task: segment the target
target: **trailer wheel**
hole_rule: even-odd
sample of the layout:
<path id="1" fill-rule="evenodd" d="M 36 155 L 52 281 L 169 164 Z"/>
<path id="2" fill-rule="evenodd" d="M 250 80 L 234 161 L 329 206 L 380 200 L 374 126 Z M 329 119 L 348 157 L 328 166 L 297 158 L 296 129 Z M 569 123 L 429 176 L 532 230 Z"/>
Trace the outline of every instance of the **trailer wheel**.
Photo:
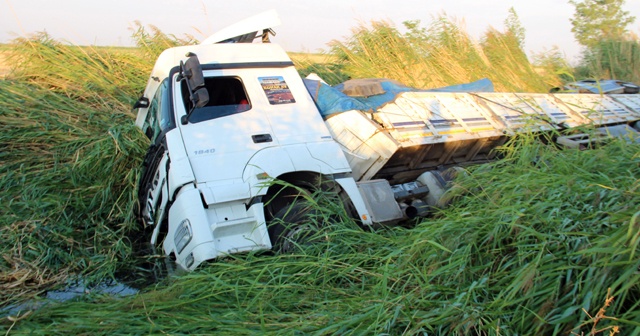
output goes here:
<path id="1" fill-rule="evenodd" d="M 281 253 L 291 253 L 296 251 L 299 247 L 308 246 L 316 242 L 315 236 L 319 229 L 318 224 L 314 219 L 315 211 L 304 203 L 298 202 L 290 206 L 284 207 L 277 212 L 270 224 L 268 230 L 274 251 Z"/>

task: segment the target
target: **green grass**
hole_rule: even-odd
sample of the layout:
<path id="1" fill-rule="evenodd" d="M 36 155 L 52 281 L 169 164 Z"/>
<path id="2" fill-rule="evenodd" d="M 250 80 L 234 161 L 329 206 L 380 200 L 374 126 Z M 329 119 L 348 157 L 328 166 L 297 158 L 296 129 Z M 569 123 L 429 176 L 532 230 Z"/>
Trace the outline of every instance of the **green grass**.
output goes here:
<path id="1" fill-rule="evenodd" d="M 455 335 L 478 334 L 563 334 L 589 332 L 594 324 L 586 314 L 594 315 L 604 305 L 609 290 L 614 299 L 606 311 L 607 318 L 598 321 L 597 327 L 619 326 L 624 334 L 637 334 L 640 326 L 640 295 L 638 211 L 640 183 L 635 177 L 640 173 L 639 146 L 616 141 L 592 151 L 560 150 L 525 138 L 507 145 L 504 160 L 473 169 L 467 177 L 457 181 L 455 189 L 462 196 L 454 206 L 410 229 L 397 228 L 368 232 L 359 229 L 345 217 L 335 218 L 342 211 L 331 201 L 319 200 L 319 212 L 335 219 L 319 234 L 321 242 L 292 255 L 242 255 L 212 263 L 192 273 L 169 279 L 133 297 L 121 298 L 94 296 L 73 302 L 50 305 L 22 320 L 12 329 L 19 333 L 49 334 L 54 333 L 127 334 L 162 333 L 297 334 L 440 334 Z"/>
<path id="2" fill-rule="evenodd" d="M 0 330 L 10 334 L 288 334 L 435 334 L 448 335 L 579 334 L 616 326 L 626 335 L 640 335 L 640 222 L 640 154 L 640 145 L 614 141 L 589 151 L 561 150 L 530 135 L 518 136 L 501 148 L 502 160 L 472 168 L 455 182 L 451 197 L 458 199 L 451 207 L 408 228 L 387 228 L 371 232 L 358 229 L 335 200 L 318 195 L 310 200 L 322 222 L 327 223 L 314 244 L 289 255 L 258 254 L 239 255 L 207 264 L 193 273 L 167 278 L 135 295 L 124 298 L 93 294 L 64 303 L 53 303 L 0 320 Z M 92 283 L 115 277 L 120 270 L 135 274 L 136 259 L 133 242 L 142 235 L 132 216 L 136 183 L 147 140 L 135 126 L 130 106 L 143 88 L 155 57 L 164 47 L 192 42 L 139 28 L 136 32 L 138 49 L 72 48 L 43 35 L 8 45 L 9 59 L 17 66 L 8 79 L 0 82 L 0 180 L 2 209 L 0 213 L 0 305 L 5 306 L 44 296 L 46 289 L 59 288 L 79 276 Z M 531 66 L 509 37 L 491 30 L 479 46 L 470 44 L 465 33 L 443 21 L 438 27 L 404 36 L 385 24 L 358 31 L 323 64 L 297 59 L 300 72 L 321 71 L 335 81 L 350 77 L 400 74 L 417 86 L 450 84 L 505 70 L 492 79 L 504 89 L 542 90 L 550 81 L 532 75 Z M 375 49 L 377 58 L 361 56 Z M 593 318 L 602 307 L 607 311 L 597 319 Z"/>

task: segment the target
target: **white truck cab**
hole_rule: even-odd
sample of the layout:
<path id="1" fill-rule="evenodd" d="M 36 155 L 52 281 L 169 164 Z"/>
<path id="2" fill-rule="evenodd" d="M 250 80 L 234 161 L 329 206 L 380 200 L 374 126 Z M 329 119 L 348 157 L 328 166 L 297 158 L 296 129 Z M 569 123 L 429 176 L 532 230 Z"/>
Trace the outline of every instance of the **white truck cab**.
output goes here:
<path id="1" fill-rule="evenodd" d="M 140 182 L 138 218 L 152 230 L 151 244 L 162 244 L 164 252 L 185 269 L 192 270 L 204 261 L 232 253 L 270 249 L 286 232 L 267 228 L 267 223 L 293 202 L 296 191 L 270 182 L 278 180 L 306 188 L 317 180 L 333 181 L 349 196 L 364 223 L 370 223 L 364 203 L 360 197 L 347 160 L 330 133 L 286 52 L 274 43 L 247 43 L 260 33 L 269 34 L 269 25 L 237 36 L 209 39 L 207 44 L 170 48 L 159 56 L 143 95 L 135 106 L 139 110 L 136 123 L 152 141 L 144 161 L 143 174 Z M 263 15 L 261 24 L 269 24 L 269 15 Z"/>

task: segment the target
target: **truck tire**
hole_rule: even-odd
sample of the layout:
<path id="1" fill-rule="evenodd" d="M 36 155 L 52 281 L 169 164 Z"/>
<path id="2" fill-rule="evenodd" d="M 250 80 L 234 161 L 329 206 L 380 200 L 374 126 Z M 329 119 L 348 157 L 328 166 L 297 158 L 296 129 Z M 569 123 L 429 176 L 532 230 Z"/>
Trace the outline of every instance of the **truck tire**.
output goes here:
<path id="1" fill-rule="evenodd" d="M 273 250 L 279 253 L 292 253 L 298 250 L 302 246 L 312 245 L 315 241 L 314 237 L 318 231 L 318 224 L 314 220 L 315 211 L 303 202 L 297 202 L 290 206 L 284 207 L 277 212 L 268 228 Z"/>

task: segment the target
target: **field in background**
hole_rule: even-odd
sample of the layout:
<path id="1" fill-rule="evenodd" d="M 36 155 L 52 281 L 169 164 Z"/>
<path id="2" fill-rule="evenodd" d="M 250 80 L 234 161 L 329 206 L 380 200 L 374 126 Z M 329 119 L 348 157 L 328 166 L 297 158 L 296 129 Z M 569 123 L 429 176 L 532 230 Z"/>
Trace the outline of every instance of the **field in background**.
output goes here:
<path id="1" fill-rule="evenodd" d="M 10 68 L 9 64 L 7 64 L 6 60 L 7 46 L 0 44 L 0 78 L 4 78 L 9 72 Z"/>
<path id="2" fill-rule="evenodd" d="M 327 54 L 293 52 L 292 52 L 288 52 L 289 55 L 294 62 L 294 63 L 307 64 L 328 64 L 335 63 L 337 57 Z M 11 46 L 6 44 L 0 44 L 0 78 L 3 78 L 9 74 L 11 67 L 9 63 L 8 65 L 7 59 Z M 79 48 L 83 48 L 89 50 L 108 50 L 115 53 L 136 53 L 138 49 L 126 47 L 76 47 Z"/>
<path id="3" fill-rule="evenodd" d="M 328 54 L 310 53 L 292 52 L 288 52 L 289 57 L 291 58 L 294 63 L 299 63 L 322 64 L 332 64 L 336 62 L 337 58 L 333 55 Z"/>
<path id="4" fill-rule="evenodd" d="M 149 274 L 141 266 L 163 259 L 136 247 L 145 235 L 133 218 L 136 182 L 148 141 L 133 124 L 131 105 L 142 90 L 157 54 L 167 47 L 191 42 L 140 28 L 136 33 L 138 48 L 82 48 L 66 46 L 44 35 L 6 47 L 18 68 L 0 84 L 0 198 L 0 306 L 15 306 L 0 321 L 0 330 L 26 334 L 190 334 L 430 334 L 467 335 L 530 334 L 559 335 L 606 332 L 620 326 L 624 334 L 640 334 L 640 238 L 639 233 L 640 145 L 616 141 L 588 151 L 563 150 L 533 136 L 519 136 L 500 149 L 502 160 L 472 168 L 454 184 L 455 205 L 430 218 L 399 228 L 362 231 L 331 198 L 317 197 L 317 212 L 329 221 L 321 233 L 323 242 L 290 255 L 238 255 L 212 263 L 190 274 L 162 279 L 148 287 L 136 281 Z M 330 56 L 292 54 L 300 73 L 316 72 L 332 83 L 356 77 L 387 77 L 420 87 L 441 86 L 489 77 L 499 90 L 544 92 L 560 80 L 552 71 L 535 71 L 510 32 L 489 31 L 481 44 L 472 43 L 463 31 L 443 21 L 441 25 L 403 35 L 384 23 L 359 29 L 348 41 L 336 42 Z M 121 299 L 95 293 L 66 303 L 51 303 L 40 309 L 14 305 L 42 296 L 79 278 L 89 285 L 115 278 L 143 289 L 142 293 Z"/>

